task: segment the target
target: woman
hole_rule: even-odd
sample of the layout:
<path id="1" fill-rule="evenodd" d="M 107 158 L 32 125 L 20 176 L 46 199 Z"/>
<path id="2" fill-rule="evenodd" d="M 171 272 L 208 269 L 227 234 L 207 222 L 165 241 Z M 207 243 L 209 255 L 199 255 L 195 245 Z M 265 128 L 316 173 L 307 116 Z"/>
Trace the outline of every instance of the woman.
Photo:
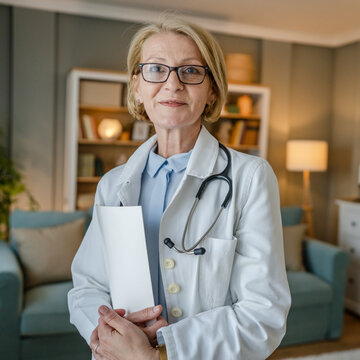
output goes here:
<path id="1" fill-rule="evenodd" d="M 179 19 L 170 18 L 158 25 L 148 25 L 136 34 L 129 49 L 128 66 L 130 76 L 128 99 L 129 111 L 134 117 L 149 120 L 154 124 L 156 135 L 141 146 L 124 166 L 114 169 L 104 176 L 98 186 L 94 204 L 114 206 L 142 205 L 154 296 L 157 307 L 124 316 L 125 310 L 112 310 L 102 244 L 96 212 L 72 266 L 74 288 L 69 293 L 69 305 L 72 322 L 89 344 L 96 359 L 157 359 L 165 356 L 169 359 L 266 359 L 279 344 L 284 334 L 290 299 L 284 264 L 278 188 L 275 176 L 267 162 L 260 158 L 221 148 L 215 138 L 201 125 L 201 121 L 217 121 L 226 97 L 227 87 L 223 55 L 219 46 L 211 35 L 202 28 Z M 230 163 L 229 176 L 232 181 L 232 196 L 227 206 L 219 213 L 220 207 L 229 190 L 226 181 L 218 180 L 209 183 L 193 215 L 193 219 L 187 228 L 187 220 L 200 185 L 210 175 L 221 173 Z M 196 248 L 202 255 L 184 254 L 173 249 L 193 248 L 219 214 L 216 223 Z M 148 320 L 155 320 L 149 327 L 145 325 Z M 161 348 L 153 348 L 157 343 L 161 344 Z M 185 227 L 184 245 L 181 245 Z"/>

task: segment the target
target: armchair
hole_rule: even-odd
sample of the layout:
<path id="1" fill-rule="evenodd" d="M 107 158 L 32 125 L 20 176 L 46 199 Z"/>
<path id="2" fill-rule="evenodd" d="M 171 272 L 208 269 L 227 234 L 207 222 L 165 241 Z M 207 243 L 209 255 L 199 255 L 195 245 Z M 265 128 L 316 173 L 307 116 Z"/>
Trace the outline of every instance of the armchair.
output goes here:
<path id="1" fill-rule="evenodd" d="M 292 303 L 287 321 L 287 332 L 280 346 L 296 344 L 327 339 L 335 339 L 340 337 L 343 327 L 344 299 L 346 280 L 346 272 L 349 261 L 349 257 L 348 253 L 333 245 L 310 238 L 306 237 L 303 246 L 303 258 L 306 271 L 304 272 L 288 271 L 287 273 L 292 299 Z M 282 215 L 283 226 L 290 226 L 300 224 L 302 215 L 302 209 L 295 207 L 290 207 L 281 209 Z"/>
<path id="2" fill-rule="evenodd" d="M 91 352 L 87 344 L 78 333 L 75 327 L 70 324 L 67 303 L 67 293 L 72 286 L 72 281 L 67 281 L 45 284 L 32 287 L 28 289 L 24 288 L 24 280 L 23 271 L 17 256 L 17 252 L 13 245 L 0 241 L 0 359 L 13 360 L 86 360 L 91 359 Z M 83 217 L 88 224 L 88 214 L 83 212 L 64 213 L 50 212 L 32 212 L 16 211 L 11 214 L 10 223 L 10 228 L 41 228 L 63 224 Z"/>

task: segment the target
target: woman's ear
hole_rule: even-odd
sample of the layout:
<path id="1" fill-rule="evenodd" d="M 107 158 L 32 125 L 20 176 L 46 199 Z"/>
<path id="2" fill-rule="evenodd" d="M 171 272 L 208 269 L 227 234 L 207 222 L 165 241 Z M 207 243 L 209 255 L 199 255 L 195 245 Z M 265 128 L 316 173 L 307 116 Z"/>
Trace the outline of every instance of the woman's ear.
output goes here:
<path id="1" fill-rule="evenodd" d="M 209 89 L 209 93 L 208 96 L 207 101 L 206 103 L 211 106 L 215 103 L 216 99 L 216 95 L 213 88 L 212 87 Z"/>
<path id="2" fill-rule="evenodd" d="M 138 98 L 139 96 L 139 79 L 138 75 L 133 74 L 132 78 L 134 93 Z"/>

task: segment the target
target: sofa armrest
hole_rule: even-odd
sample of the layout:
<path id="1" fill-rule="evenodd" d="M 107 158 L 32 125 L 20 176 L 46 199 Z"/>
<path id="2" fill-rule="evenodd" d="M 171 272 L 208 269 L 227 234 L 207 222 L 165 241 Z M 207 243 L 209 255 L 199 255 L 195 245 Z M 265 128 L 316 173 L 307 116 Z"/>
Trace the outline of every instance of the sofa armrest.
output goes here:
<path id="1" fill-rule="evenodd" d="M 343 326 L 344 299 L 346 283 L 346 273 L 350 260 L 349 254 L 340 248 L 330 244 L 316 240 L 317 239 L 306 238 L 304 245 L 304 260 L 307 270 L 316 275 L 331 285 L 333 292 L 334 299 L 331 306 L 330 317 L 330 321 L 328 331 L 328 338 L 338 338 L 341 334 Z"/>
<path id="2" fill-rule="evenodd" d="M 14 253 L 8 244 L 4 241 L 0 241 L 0 335 L 0 359 L 17 359 L 18 357 L 20 335 L 19 332 L 19 315 L 22 305 L 23 281 L 23 276 L 21 268 Z"/>
<path id="3" fill-rule="evenodd" d="M 314 239 L 306 237 L 305 246 L 304 260 L 307 270 L 323 279 L 324 280 L 329 283 L 334 284 L 345 280 L 344 276 L 346 272 L 350 259 L 348 253 L 344 251 L 340 248 L 330 244 Z"/>

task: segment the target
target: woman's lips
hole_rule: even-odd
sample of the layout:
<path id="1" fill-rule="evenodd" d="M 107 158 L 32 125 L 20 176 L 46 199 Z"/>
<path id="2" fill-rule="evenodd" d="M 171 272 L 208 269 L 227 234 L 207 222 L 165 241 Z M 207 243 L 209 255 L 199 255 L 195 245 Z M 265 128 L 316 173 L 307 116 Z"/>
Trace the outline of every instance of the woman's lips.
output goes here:
<path id="1" fill-rule="evenodd" d="M 160 104 L 165 106 L 172 107 L 179 107 L 184 105 L 187 103 L 183 102 L 174 100 L 167 100 L 163 101 L 160 101 Z"/>

